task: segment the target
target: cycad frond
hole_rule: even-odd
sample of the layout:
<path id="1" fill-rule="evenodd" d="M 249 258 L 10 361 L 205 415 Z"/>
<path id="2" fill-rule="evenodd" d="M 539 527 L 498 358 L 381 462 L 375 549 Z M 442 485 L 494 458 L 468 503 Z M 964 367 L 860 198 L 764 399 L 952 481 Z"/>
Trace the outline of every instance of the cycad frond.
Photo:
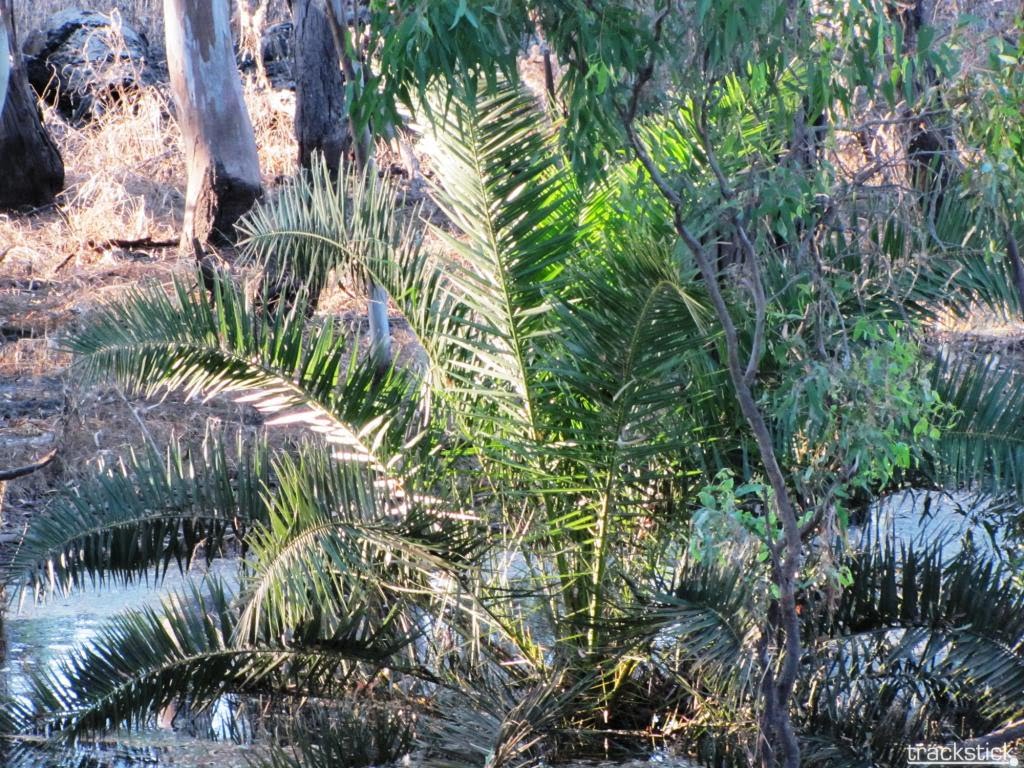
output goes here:
<path id="1" fill-rule="evenodd" d="M 439 229 L 434 230 L 455 255 L 445 275 L 459 303 L 467 308 L 456 334 L 467 355 L 453 362 L 451 376 L 457 388 L 480 405 L 475 414 L 491 424 L 493 433 L 521 442 L 523 437 L 535 439 L 540 420 L 537 414 L 535 359 L 550 325 L 548 293 L 572 249 L 578 199 L 570 174 L 556 165 L 551 138 L 538 127 L 541 119 L 535 103 L 514 86 L 506 84 L 483 95 L 466 92 L 438 112 L 439 122 L 435 129 L 437 182 L 435 198 L 462 237 L 455 237 Z"/>
<path id="2" fill-rule="evenodd" d="M 416 209 L 409 209 L 401 222 L 396 191 L 372 177 L 357 177 L 344 169 L 338 179 L 332 179 L 326 167 L 320 164 L 304 173 L 280 193 L 257 206 L 240 224 L 243 239 L 241 245 L 249 256 L 272 272 L 267 279 L 280 280 L 280 273 L 290 273 L 297 280 L 309 279 L 312 294 L 325 284 L 332 271 L 361 283 L 367 275 L 385 290 L 406 319 L 426 354 L 431 378 L 438 392 L 444 392 L 448 385 L 446 372 L 452 360 L 464 355 L 455 340 L 453 323 L 464 311 L 447 288 L 441 263 L 422 248 Z"/>
<path id="3" fill-rule="evenodd" d="M 366 639 L 372 636 L 391 653 L 435 629 L 464 637 L 469 657 L 518 655 L 518 639 L 466 584 L 475 572 L 478 552 L 485 543 L 479 523 L 472 517 L 409 493 L 397 508 L 386 491 L 362 466 L 311 453 L 300 463 L 285 458 L 276 470 L 280 486 L 274 496 L 268 523 L 248 536 L 250 551 L 242 593 L 244 604 L 238 626 L 240 643 L 271 642 L 288 635 L 307 645 L 340 633 Z"/>
<path id="4" fill-rule="evenodd" d="M 942 430 L 931 464 L 926 470 L 935 482 L 950 488 L 976 490 L 994 493 L 1013 493 L 1024 499 L 1024 378 L 995 356 L 955 355 L 946 349 L 936 362 L 933 375 L 933 385 L 944 401 L 957 409 L 953 423 Z"/>
<path id="5" fill-rule="evenodd" d="M 311 169 L 302 171 L 299 176 L 268 200 L 259 204 L 240 221 L 238 228 L 241 235 L 240 246 L 247 257 L 266 270 L 266 278 L 272 283 L 293 282 L 296 289 L 303 284 L 317 297 L 334 275 L 350 288 L 366 291 L 367 266 L 405 260 L 418 250 L 418 239 L 412 228 L 419 213 L 413 207 L 401 221 L 397 190 L 369 173 L 360 174 L 344 164 L 334 179 L 322 157 Z"/>
<path id="6" fill-rule="evenodd" d="M 962 740 L 1024 715 L 1024 596 L 998 564 L 965 552 L 947 565 L 939 549 L 896 549 L 890 540 L 847 558 L 853 582 L 842 593 L 837 607 L 820 621 L 810 652 L 815 660 L 814 671 L 805 679 L 810 732 L 850 738 L 870 732 L 871 756 L 887 760 L 903 758 L 902 745 L 926 741 L 944 730 L 953 729 Z"/>
<path id="7" fill-rule="evenodd" d="M 130 456 L 128 462 L 104 469 L 59 498 L 31 520 L 21 545 L 12 559 L 10 569 L 14 578 L 25 579 L 36 594 L 49 590 L 64 592 L 92 583 L 125 583 L 148 577 L 155 568 L 158 580 L 173 561 L 182 572 L 186 571 L 200 547 L 208 560 L 225 553 L 225 545 L 230 537 L 240 542 L 252 525 L 263 522 L 267 516 L 264 494 L 271 476 L 266 447 L 261 439 L 243 442 L 239 434 L 233 451 L 211 434 L 197 454 L 178 444 L 169 445 L 165 457 L 152 453 Z"/>
<path id="8" fill-rule="evenodd" d="M 327 638 L 315 645 L 236 645 L 238 610 L 222 583 L 208 577 L 203 588 L 194 585 L 190 591 L 167 598 L 160 607 L 128 611 L 114 618 L 88 646 L 78 649 L 60 663 L 35 675 L 27 698 L 8 704 L 7 726 L 58 734 L 69 739 L 120 728 L 140 727 L 166 707 L 186 700 L 193 711 L 199 711 L 226 694 L 256 694 L 336 696 L 352 664 L 384 665 L 392 653 L 373 637 L 357 638 L 353 636 Z"/>
<path id="9" fill-rule="evenodd" d="M 268 424 L 302 424 L 336 445 L 344 456 L 383 468 L 403 439 L 405 428 L 415 409 L 409 407 L 410 376 L 393 369 L 382 381 L 374 361 L 358 357 L 330 322 L 306 336 L 305 316 L 300 306 L 287 313 L 284 308 L 269 317 L 254 312 L 250 302 L 226 275 L 213 277 L 213 303 L 203 291 L 191 290 L 185 282 L 175 282 L 176 302 L 156 288 L 134 292 L 126 298 L 102 310 L 85 328 L 72 335 L 66 344 L 89 377 L 110 376 L 128 389 L 149 395 L 162 390 L 180 389 L 189 397 L 201 395 L 208 398 L 221 393 L 245 393 L 237 399 L 274 418 Z"/>

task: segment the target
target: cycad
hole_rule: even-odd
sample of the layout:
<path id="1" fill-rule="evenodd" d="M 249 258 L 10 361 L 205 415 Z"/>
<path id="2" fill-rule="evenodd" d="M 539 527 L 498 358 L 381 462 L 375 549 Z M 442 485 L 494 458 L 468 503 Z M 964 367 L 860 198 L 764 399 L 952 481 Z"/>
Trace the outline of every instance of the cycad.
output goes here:
<path id="1" fill-rule="evenodd" d="M 422 344 L 423 364 L 383 372 L 331 323 L 309 318 L 299 290 L 294 306 L 256 307 L 226 275 L 213 278 L 211 294 L 180 281 L 172 298 L 156 290 L 137 292 L 100 314 L 69 342 L 86 371 L 147 395 L 171 387 L 199 397 L 231 395 L 265 414 L 269 436 L 285 426 L 299 430 L 300 442 L 232 458 L 214 441 L 202 465 L 173 449 L 167 458 L 143 456 L 55 506 L 33 524 L 15 567 L 39 587 L 74 588 L 90 577 L 126 579 L 191 559 L 201 539 L 208 554 L 221 550 L 230 531 L 245 551 L 236 590 L 210 584 L 160 609 L 123 616 L 96 644 L 40 678 L 34 698 L 15 713 L 69 736 L 141 721 L 175 699 L 199 708 L 228 693 L 293 702 L 312 695 L 338 730 L 337 743 L 356 739 L 354 690 L 369 687 L 388 705 L 417 717 L 417 734 L 452 764 L 530 764 L 548 748 L 570 750 L 619 723 L 643 728 L 642 717 L 676 710 L 690 717 L 687 732 L 712 753 L 740 755 L 752 732 L 735 724 L 755 716 L 758 662 L 757 617 L 767 610 L 769 590 L 752 558 L 694 562 L 686 544 L 693 493 L 724 467 L 752 475 L 699 281 L 657 218 L 663 211 L 635 190 L 636 169 L 622 168 L 606 184 L 584 189 L 561 162 L 530 101 L 509 85 L 487 94 L 461 93 L 437 110 L 437 201 L 453 227 L 431 231 L 445 250 L 427 248 L 423 222 L 380 180 L 313 170 L 258 210 L 243 225 L 246 247 L 268 269 L 308 275 L 314 293 L 336 278 L 367 275 L 385 289 Z M 871 678 L 860 621 L 905 632 L 948 628 L 903 623 L 915 612 L 888 609 L 896 572 L 928 570 L 918 554 L 896 562 L 892 549 L 865 556 L 860 589 L 848 590 L 831 624 L 812 611 L 805 630 L 810 641 L 800 696 L 805 731 L 841 743 L 846 731 L 818 693 L 866 691 Z M 1007 489 L 1015 453 L 975 450 L 994 430 L 1012 442 L 1017 416 L 984 415 L 966 376 L 938 369 L 944 392 L 964 410 L 968 447 L 941 440 L 922 469 L 938 484 L 988 481 L 990 493 Z M 1017 680 L 980 702 L 978 728 L 1012 716 Z M 296 737 L 294 752 L 274 752 L 271 765 L 316 764 L 315 745 Z M 959 610 L 969 596 L 952 588 L 916 599 Z M 978 648 L 979 680 L 1012 666 L 993 665 L 990 647 Z M 986 596 L 1006 583 L 964 566 Z M 392 728 L 386 741 L 365 741 L 383 754 L 409 736 Z M 785 311 L 787 264 L 779 262 L 776 300 Z M 851 698 L 848 710 L 865 724 L 878 719 Z M 927 659 L 896 682 L 919 684 Z M 924 713 L 916 726 L 945 721 L 945 710 Z M 652 708 L 648 690 L 668 692 Z"/>

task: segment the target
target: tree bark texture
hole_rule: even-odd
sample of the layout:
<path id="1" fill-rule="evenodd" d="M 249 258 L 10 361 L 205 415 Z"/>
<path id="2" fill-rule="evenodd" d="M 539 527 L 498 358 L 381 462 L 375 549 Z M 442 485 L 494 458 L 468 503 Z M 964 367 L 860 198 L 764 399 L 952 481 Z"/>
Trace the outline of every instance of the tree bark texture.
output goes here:
<path id="1" fill-rule="evenodd" d="M 44 205 L 51 202 L 64 187 L 64 166 L 59 150 L 43 126 L 36 99 L 28 83 L 27 74 L 19 51 L 12 9 L 10 0 L 0 0 L 0 114 L 0 208 Z"/>
<path id="2" fill-rule="evenodd" d="M 351 145 L 344 79 L 341 70 L 339 57 L 323 0 L 293 0 L 292 6 L 295 41 L 296 112 L 295 119 L 295 133 L 298 145 L 298 157 L 300 168 L 310 168 L 313 154 L 321 151 L 333 176 L 337 174 L 342 157 Z"/>
<path id="3" fill-rule="evenodd" d="M 177 117 L 183 136 L 187 168 L 186 207 L 182 243 L 187 249 L 195 239 L 216 245 L 230 244 L 235 238 L 234 225 L 263 193 L 255 137 L 243 97 L 242 87 L 234 56 L 228 0 L 164 0 L 167 58 Z"/>

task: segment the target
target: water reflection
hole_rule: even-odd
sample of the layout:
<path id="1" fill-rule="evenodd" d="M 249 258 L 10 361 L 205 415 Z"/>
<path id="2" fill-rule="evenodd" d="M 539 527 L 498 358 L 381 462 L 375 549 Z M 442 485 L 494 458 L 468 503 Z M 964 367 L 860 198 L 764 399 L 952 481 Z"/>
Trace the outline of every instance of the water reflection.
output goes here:
<path id="1" fill-rule="evenodd" d="M 28 694 L 33 672 L 55 666 L 73 650 L 90 644 L 109 618 L 125 610 L 157 605 L 170 594 L 186 591 L 189 579 L 172 568 L 158 586 L 151 580 L 124 586 L 106 586 L 79 590 L 66 597 L 54 596 L 39 604 L 15 594 L 0 635 L 7 651 L 0 659 L 0 693 L 15 700 Z M 201 717 L 181 717 L 174 719 L 174 729 L 160 728 L 156 720 L 140 732 L 119 734 L 59 755 L 43 754 L 35 739 L 0 745 L 0 764 L 6 768 L 136 768 L 140 766 L 244 766 L 251 751 L 238 744 L 250 741 L 251 732 L 237 701 L 226 696 Z M 222 559 L 213 563 L 208 571 L 229 584 L 236 582 L 236 563 Z M 197 566 L 190 578 L 201 577 L 207 569 Z M 216 737 L 226 743 L 199 741 L 196 737 Z"/>

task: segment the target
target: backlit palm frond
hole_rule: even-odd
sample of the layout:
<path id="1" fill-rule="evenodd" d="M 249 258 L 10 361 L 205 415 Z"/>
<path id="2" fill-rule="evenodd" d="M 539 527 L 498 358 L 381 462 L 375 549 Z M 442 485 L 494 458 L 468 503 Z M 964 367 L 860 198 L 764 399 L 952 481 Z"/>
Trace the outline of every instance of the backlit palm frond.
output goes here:
<path id="1" fill-rule="evenodd" d="M 346 278 L 362 282 L 367 275 L 384 289 L 403 315 L 426 353 L 430 376 L 438 392 L 445 392 L 451 360 L 465 357 L 455 334 L 455 321 L 465 313 L 447 287 L 441 263 L 423 247 L 417 208 L 400 210 L 398 192 L 372 177 L 358 177 L 344 168 L 338 180 L 332 179 L 326 167 L 321 164 L 304 173 L 280 193 L 257 206 L 241 223 L 242 247 L 256 262 L 267 264 L 270 269 L 312 281 L 312 292 L 325 285 L 331 271 L 341 271 Z"/>
<path id="2" fill-rule="evenodd" d="M 1024 379 L 996 356 L 955 355 L 946 349 L 935 363 L 932 385 L 944 401 L 957 409 L 952 423 L 944 428 L 929 465 L 924 468 L 934 482 L 949 488 L 977 490 L 995 494 L 1012 493 L 1024 499 Z"/>
<path id="3" fill-rule="evenodd" d="M 637 238 L 627 250 L 609 250 L 570 276 L 574 300 L 555 305 L 561 331 L 559 342 L 539 363 L 549 377 L 537 388 L 560 407 L 545 413 L 546 430 L 562 438 L 548 450 L 558 458 L 558 473 L 573 479 L 566 483 L 574 488 L 572 507 L 556 519 L 561 528 L 547 531 L 549 535 L 567 534 L 581 541 L 575 548 L 585 580 L 576 585 L 587 594 L 591 643 L 602 644 L 601 615 L 605 610 L 608 584 L 625 582 L 612 576 L 616 569 L 636 572 L 646 564 L 639 545 L 654 541 L 643 533 L 659 493 L 671 494 L 685 478 L 679 466 L 680 457 L 691 452 L 701 427 L 696 417 L 708 379 L 706 312 L 699 289 L 689 275 L 680 275 L 666 246 Z"/>
<path id="4" fill-rule="evenodd" d="M 24 731 L 39 731 L 71 740 L 120 728 L 141 728 L 166 707 L 187 703 L 192 712 L 200 712 L 227 694 L 254 695 L 343 697 L 344 682 L 358 664 L 369 670 L 389 665 L 394 650 L 375 636 L 357 637 L 354 632 L 340 633 L 306 646 L 298 642 L 250 645 L 236 643 L 238 614 L 237 604 L 219 581 L 207 577 L 203 586 L 193 585 L 190 590 L 166 598 L 161 606 L 127 611 L 112 619 L 89 645 L 76 649 L 67 658 L 35 674 L 27 696 L 10 704 L 6 725 Z"/>
<path id="5" fill-rule="evenodd" d="M 239 623 L 239 640 L 249 643 L 290 636 L 308 643 L 348 626 L 360 637 L 371 634 L 396 648 L 441 629 L 466 638 L 468 658 L 482 653 L 506 656 L 517 652 L 518 637 L 493 615 L 466 584 L 476 567 L 477 553 L 485 543 L 476 518 L 411 494 L 395 507 L 394 498 L 360 466 L 309 453 L 298 463 L 285 458 L 276 472 L 281 486 L 274 496 L 268 523 L 249 536 L 250 553 L 242 593 L 244 605 Z"/>
<path id="6" fill-rule="evenodd" d="M 266 201 L 257 205 L 239 223 L 240 247 L 248 258 L 265 269 L 265 278 L 273 285 L 292 285 L 295 292 L 304 285 L 312 296 L 318 296 L 334 276 L 350 289 L 367 290 L 368 265 L 407 260 L 419 250 L 418 238 L 412 228 L 418 217 L 417 208 L 411 208 L 403 213 L 396 189 L 370 172 L 361 174 L 344 164 L 334 179 L 322 157 L 319 161 Z"/>
<path id="7" fill-rule="evenodd" d="M 150 395 L 163 390 L 180 390 L 190 397 L 232 393 L 270 418 L 269 425 L 298 424 L 324 436 L 344 456 L 382 468 L 405 438 L 405 430 L 416 411 L 407 400 L 412 388 L 410 376 L 394 369 L 382 379 L 372 359 L 359 357 L 331 322 L 308 334 L 302 307 L 267 316 L 254 312 L 251 304 L 227 276 L 214 277 L 214 299 L 178 280 L 175 301 L 156 288 L 132 292 L 128 297 L 99 311 L 87 326 L 70 337 L 66 346 L 77 355 L 78 365 L 91 378 L 110 377 L 128 389 Z"/>
<path id="8" fill-rule="evenodd" d="M 455 335 L 466 356 L 456 360 L 450 373 L 454 386 L 478 404 L 474 416 L 481 418 L 481 429 L 523 445 L 537 438 L 539 425 L 535 361 L 552 326 L 548 296 L 572 249 L 578 196 L 570 174 L 557 166 L 551 137 L 541 128 L 542 118 L 534 102 L 513 85 L 503 85 L 484 95 L 463 91 L 445 107 L 433 110 L 439 119 L 432 133 L 437 179 L 434 197 L 457 230 L 457 236 L 435 227 L 434 231 L 454 255 L 447 267 L 446 278 L 459 305 L 467 307 Z"/>
<path id="9" fill-rule="evenodd" d="M 225 553 L 229 540 L 240 542 L 252 525 L 263 522 L 267 516 L 264 495 L 271 476 L 266 446 L 261 440 L 244 441 L 239 434 L 232 449 L 212 434 L 197 452 L 177 444 L 169 445 L 165 456 L 149 453 L 130 456 L 127 463 L 107 467 L 58 498 L 32 519 L 9 568 L 14 578 L 27 580 L 27 586 L 38 594 L 50 591 L 65 592 L 88 584 L 125 583 L 148 577 L 155 570 L 158 580 L 173 563 L 184 573 L 200 550 L 208 560 Z"/>

